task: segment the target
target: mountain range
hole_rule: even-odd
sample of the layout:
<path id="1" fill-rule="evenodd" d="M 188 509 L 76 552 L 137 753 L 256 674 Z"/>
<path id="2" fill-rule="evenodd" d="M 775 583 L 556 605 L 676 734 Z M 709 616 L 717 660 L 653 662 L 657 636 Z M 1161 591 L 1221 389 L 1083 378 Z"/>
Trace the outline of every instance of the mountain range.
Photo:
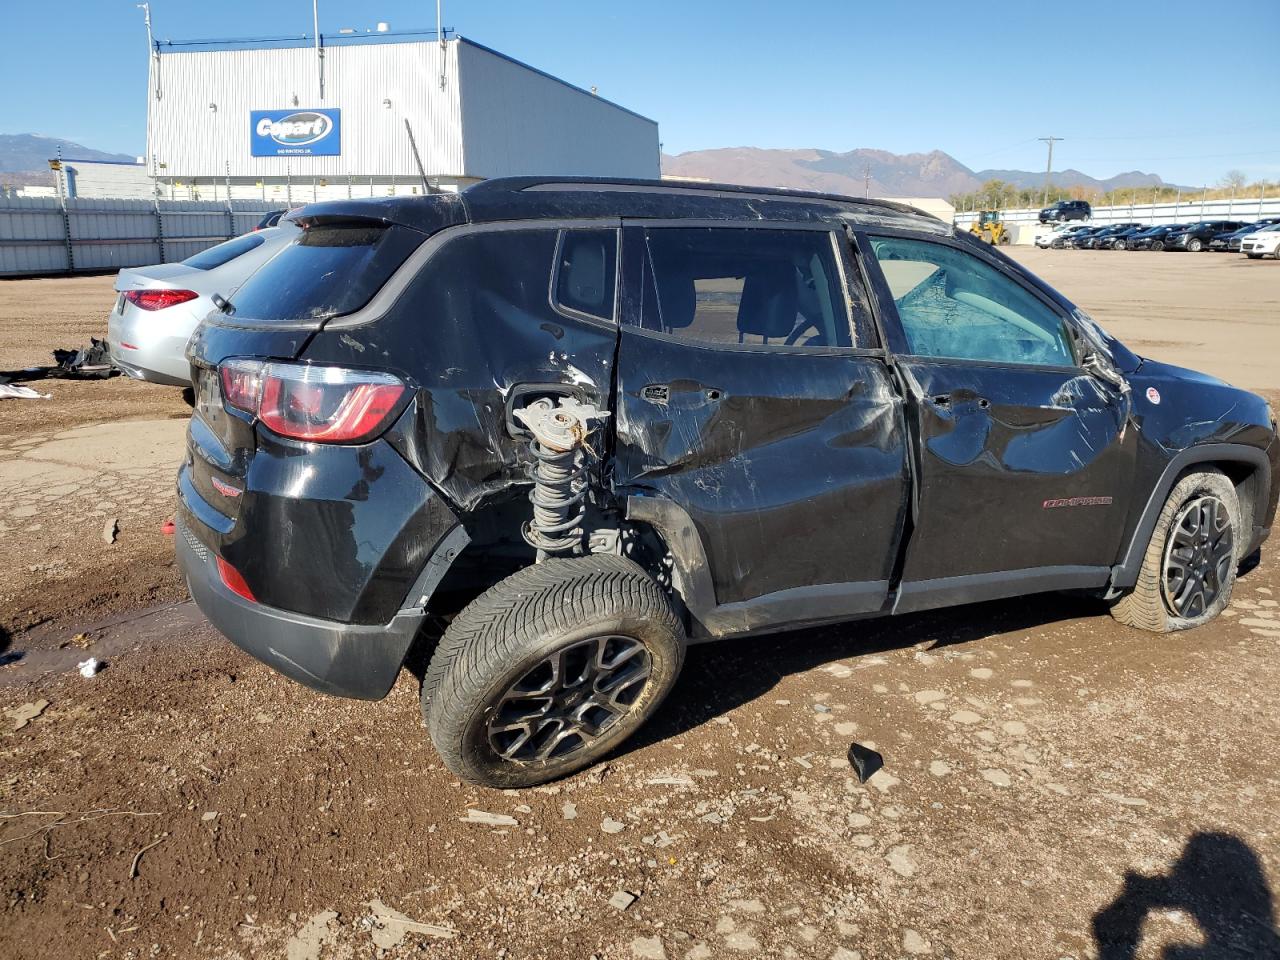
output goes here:
<path id="1" fill-rule="evenodd" d="M 135 156 L 99 151 L 69 140 L 32 134 L 0 134 L 0 172 L 48 172 L 48 160 L 57 156 L 60 146 L 63 157 L 85 160 L 118 161 L 131 162 L 137 160 Z"/>
<path id="2" fill-rule="evenodd" d="M 1044 183 L 1044 172 L 1003 169 L 972 170 L 943 151 L 902 154 L 864 148 L 843 152 L 814 149 L 768 149 L 749 147 L 701 150 L 662 156 L 662 174 L 731 183 L 786 187 L 860 196 L 868 190 L 866 175 L 870 173 L 869 192 L 872 197 L 944 197 L 978 190 L 986 180 L 998 179 L 1022 188 L 1037 188 Z M 44 181 L 48 176 L 48 161 L 61 148 L 64 157 L 89 160 L 134 161 L 134 156 L 97 150 L 69 140 L 32 134 L 0 134 L 0 172 L 21 174 L 5 180 Z M 1161 186 L 1164 182 L 1158 175 L 1132 170 L 1101 180 L 1072 169 L 1052 173 L 1052 182 L 1059 187 L 1081 187 L 1101 193 L 1118 188 Z"/>
<path id="3" fill-rule="evenodd" d="M 941 150 L 900 155 L 877 149 L 857 149 L 842 153 L 817 149 L 770 149 L 742 147 L 694 151 L 661 157 L 663 175 L 706 179 L 728 183 L 785 187 L 859 196 L 867 192 L 874 197 L 943 197 L 978 190 L 986 180 L 999 179 L 1023 188 L 1037 188 L 1044 184 L 1044 172 L 993 169 L 974 171 Z M 1112 189 L 1165 185 L 1160 176 L 1135 170 L 1100 180 L 1071 168 L 1051 174 L 1053 185 L 1068 187 L 1078 186 L 1101 193 Z"/>

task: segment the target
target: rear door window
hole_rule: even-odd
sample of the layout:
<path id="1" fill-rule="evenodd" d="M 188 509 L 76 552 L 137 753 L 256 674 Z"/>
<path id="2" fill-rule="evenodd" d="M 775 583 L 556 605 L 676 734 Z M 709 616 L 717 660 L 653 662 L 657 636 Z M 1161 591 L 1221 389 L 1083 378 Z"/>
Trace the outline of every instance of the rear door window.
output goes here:
<path id="1" fill-rule="evenodd" d="M 301 235 L 250 277 L 233 298 L 234 315 L 238 318 L 282 321 L 323 319 L 353 312 L 364 306 L 424 239 L 422 234 L 406 227 L 363 220 L 304 223 Z"/>
<path id="2" fill-rule="evenodd" d="M 219 267 L 244 254 L 262 245 L 265 241 L 262 236 L 250 233 L 213 246 L 182 261 L 184 265 L 203 270 L 208 270 Z"/>
<path id="3" fill-rule="evenodd" d="M 681 338 L 713 344 L 782 348 L 824 348 L 853 346 L 847 302 L 832 235 L 825 231 L 724 228 L 654 228 L 646 230 L 646 272 L 641 318 L 642 327 Z"/>

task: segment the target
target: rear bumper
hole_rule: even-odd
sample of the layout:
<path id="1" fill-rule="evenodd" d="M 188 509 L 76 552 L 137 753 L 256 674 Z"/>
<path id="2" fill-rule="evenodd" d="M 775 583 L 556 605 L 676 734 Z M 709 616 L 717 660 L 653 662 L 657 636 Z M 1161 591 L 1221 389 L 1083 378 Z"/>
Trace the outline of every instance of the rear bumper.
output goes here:
<path id="1" fill-rule="evenodd" d="M 190 367 L 185 355 L 186 343 L 196 324 L 193 317 L 180 314 L 167 316 L 168 311 L 150 314 L 133 309 L 131 317 L 125 317 L 113 309 L 108 318 L 108 348 L 113 363 L 131 378 L 156 383 L 178 386 L 190 386 Z"/>
<path id="2" fill-rule="evenodd" d="M 246 600 L 226 588 L 218 574 L 214 553 L 190 532 L 186 518 L 179 517 L 176 539 L 178 564 L 194 601 L 216 628 L 238 647 L 288 677 L 321 692 L 337 696 L 371 700 L 382 699 L 391 688 L 426 614 L 422 604 L 399 610 L 388 624 L 370 625 L 347 624 L 303 615 Z M 449 566 L 441 549 L 428 565 L 409 599 L 429 596 Z M 457 551 L 467 539 L 460 526 L 440 544 Z"/>

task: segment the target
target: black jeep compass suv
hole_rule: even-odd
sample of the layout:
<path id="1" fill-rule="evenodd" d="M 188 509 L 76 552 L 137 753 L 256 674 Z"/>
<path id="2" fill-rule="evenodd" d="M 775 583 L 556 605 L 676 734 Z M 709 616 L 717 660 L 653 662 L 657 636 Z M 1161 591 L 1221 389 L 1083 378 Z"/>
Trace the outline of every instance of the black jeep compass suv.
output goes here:
<path id="1" fill-rule="evenodd" d="M 1201 625 L 1225 607 L 1239 562 L 1265 539 L 1276 510 L 1277 438 L 1265 400 L 1210 377 L 1135 356 L 1058 293 L 993 248 L 925 214 L 895 203 L 725 186 L 528 178 L 487 181 L 456 195 L 320 203 L 292 213 L 300 235 L 202 323 L 188 346 L 197 398 L 179 481 L 179 563 L 198 605 L 232 641 L 288 676 L 332 695 L 382 698 L 406 662 L 427 661 L 420 697 L 429 733 L 450 769 L 472 782 L 503 787 L 533 785 L 589 765 L 635 731 L 672 688 L 688 643 L 1053 590 L 1094 591 L 1122 622 L 1159 632 Z"/>

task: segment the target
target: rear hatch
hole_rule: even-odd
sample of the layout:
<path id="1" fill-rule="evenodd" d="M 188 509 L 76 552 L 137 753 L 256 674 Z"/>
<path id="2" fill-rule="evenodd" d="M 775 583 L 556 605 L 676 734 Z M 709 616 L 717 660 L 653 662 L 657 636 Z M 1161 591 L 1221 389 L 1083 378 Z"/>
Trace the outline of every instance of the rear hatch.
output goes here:
<path id="1" fill-rule="evenodd" d="M 242 410 L 228 408 L 218 367 L 230 359 L 285 362 L 297 359 L 311 338 L 330 319 L 352 313 L 367 304 L 426 237 L 424 232 L 383 220 L 348 215 L 330 216 L 298 216 L 302 229 L 297 238 L 249 278 L 224 310 L 211 313 L 195 332 L 188 348 L 196 406 L 190 426 L 188 458 L 178 480 L 186 502 L 198 519 L 220 539 L 232 535 L 249 469 L 257 446 L 255 417 Z"/>

